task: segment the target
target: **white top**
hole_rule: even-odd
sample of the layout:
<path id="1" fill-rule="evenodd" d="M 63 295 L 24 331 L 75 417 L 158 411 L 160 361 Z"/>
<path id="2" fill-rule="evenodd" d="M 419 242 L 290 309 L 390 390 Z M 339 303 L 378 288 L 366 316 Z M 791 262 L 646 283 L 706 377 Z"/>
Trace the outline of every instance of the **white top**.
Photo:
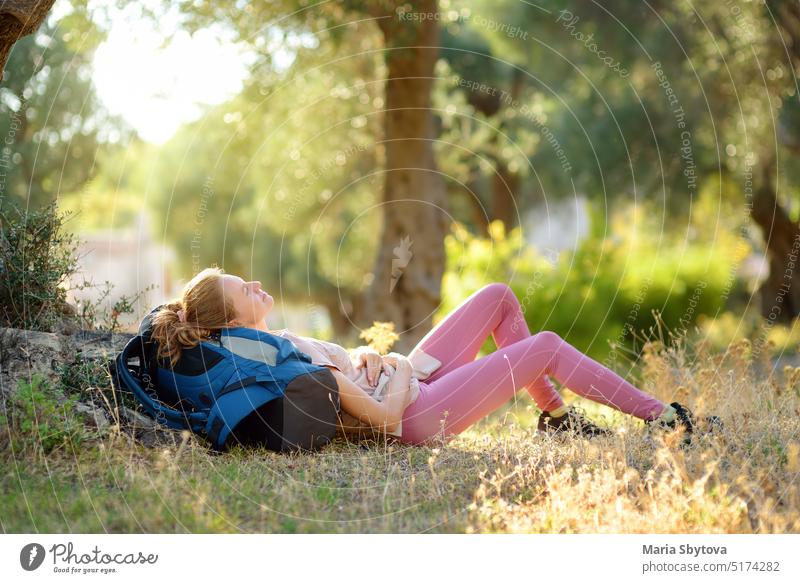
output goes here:
<path id="1" fill-rule="evenodd" d="M 275 335 L 288 339 L 302 352 L 310 356 L 313 364 L 333 367 L 337 369 L 377 401 L 382 401 L 386 387 L 395 370 L 391 365 L 386 364 L 387 371 L 381 370 L 379 374 L 377 386 L 371 386 L 367 379 L 367 367 L 356 368 L 347 350 L 338 344 L 295 334 L 286 328 L 269 332 Z M 443 363 L 419 349 L 415 349 L 408 358 L 412 366 L 412 374 L 409 387 L 412 393 L 409 405 L 417 399 L 420 393 L 419 380 L 427 379 Z M 402 433 L 402 420 L 395 431 L 387 434 L 400 437 Z"/>

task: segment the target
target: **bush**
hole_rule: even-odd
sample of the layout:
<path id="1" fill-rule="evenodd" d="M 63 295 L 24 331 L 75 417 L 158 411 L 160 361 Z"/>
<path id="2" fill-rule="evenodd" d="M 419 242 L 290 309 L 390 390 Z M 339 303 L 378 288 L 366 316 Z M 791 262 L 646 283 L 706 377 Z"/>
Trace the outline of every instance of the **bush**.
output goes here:
<path id="1" fill-rule="evenodd" d="M 62 227 L 67 215 L 57 212 L 56 203 L 52 203 L 40 209 L 31 211 L 22 210 L 13 205 L 0 208 L 0 325 L 8 327 L 47 331 L 51 331 L 58 321 L 72 316 L 75 310 L 66 303 L 67 288 L 64 284 L 77 271 L 77 243 L 74 235 L 65 232 Z"/>
<path id="2" fill-rule="evenodd" d="M 724 304 L 725 290 L 732 267 L 743 255 L 733 235 L 726 239 L 718 234 L 714 245 L 702 241 L 688 242 L 680 237 L 671 238 L 657 229 L 649 231 L 636 223 L 647 221 L 633 210 L 613 220 L 608 236 L 592 235 L 581 241 L 575 252 L 543 253 L 527 244 L 519 227 L 507 233 L 501 221 L 491 223 L 488 238 L 473 236 L 459 223 L 446 238 L 447 266 L 443 284 L 443 304 L 437 317 L 442 317 L 480 287 L 494 281 L 506 283 L 513 289 L 520 302 L 531 333 L 549 329 L 597 360 L 638 349 L 633 338 L 643 339 L 639 332 L 659 325 L 680 336 L 691 331 L 701 314 L 715 314 Z M 483 348 L 486 353 L 495 346 L 490 338 Z M 650 238 L 643 237 L 642 232 L 655 234 Z"/>
<path id="3" fill-rule="evenodd" d="M 122 295 L 109 308 L 99 309 L 113 290 L 113 284 L 107 281 L 102 284 L 87 282 L 72 286 L 71 279 L 78 271 L 78 241 L 75 235 L 67 232 L 63 227 L 71 213 L 59 213 L 54 202 L 38 210 L 24 211 L 12 205 L 8 210 L 0 207 L 0 326 L 52 332 L 60 322 L 74 328 L 94 329 L 116 332 L 122 327 L 120 321 L 122 315 L 135 313 L 136 303 L 155 287 L 148 286 L 131 297 Z M 68 291 L 102 287 L 97 300 L 80 300 L 76 307 L 67 303 L 66 299 Z"/>

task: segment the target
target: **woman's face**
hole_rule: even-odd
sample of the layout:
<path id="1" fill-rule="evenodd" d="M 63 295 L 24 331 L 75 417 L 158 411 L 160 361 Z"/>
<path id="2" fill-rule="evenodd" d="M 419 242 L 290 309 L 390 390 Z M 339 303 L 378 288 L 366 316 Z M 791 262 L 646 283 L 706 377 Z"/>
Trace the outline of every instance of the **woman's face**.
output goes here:
<path id="1" fill-rule="evenodd" d="M 232 301 L 237 316 L 231 323 L 246 326 L 264 321 L 274 305 L 274 298 L 263 290 L 259 281 L 246 281 L 237 276 L 224 273 L 222 282 L 224 297 Z"/>

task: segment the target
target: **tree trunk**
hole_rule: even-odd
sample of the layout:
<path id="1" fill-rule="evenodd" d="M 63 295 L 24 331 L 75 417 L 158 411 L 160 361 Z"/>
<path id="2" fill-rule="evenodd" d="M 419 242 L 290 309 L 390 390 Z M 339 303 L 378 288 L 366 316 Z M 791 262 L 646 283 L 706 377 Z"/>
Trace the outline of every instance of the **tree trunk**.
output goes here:
<path id="1" fill-rule="evenodd" d="M 313 288 L 315 292 L 312 301 L 325 307 L 331 322 L 332 336 L 333 341 L 345 347 L 353 346 L 357 343 L 365 343 L 359 339 L 353 320 L 353 315 L 360 312 L 361 297 L 357 294 L 342 294 L 338 287 L 320 278 L 314 284 Z M 315 268 L 311 264 L 310 269 Z M 317 259 L 315 254 L 314 261 Z"/>
<path id="2" fill-rule="evenodd" d="M 502 120 L 498 125 L 498 131 L 492 138 L 495 148 L 496 154 L 494 158 L 496 168 L 492 181 L 493 189 L 492 212 L 491 220 L 502 220 L 508 232 L 518 225 L 520 176 L 518 172 L 512 172 L 499 151 L 503 143 L 509 138 L 500 138 L 499 131 L 507 132 L 508 126 Z M 524 73 L 515 67 L 512 72 L 511 87 L 509 93 L 513 104 L 517 103 L 521 96 L 525 82 Z"/>
<path id="3" fill-rule="evenodd" d="M 482 202 L 484 198 L 481 194 L 480 179 L 480 174 L 478 168 L 473 168 L 465 188 L 457 186 L 460 195 L 466 197 L 468 204 L 472 207 L 473 221 L 477 232 L 485 235 L 488 231 L 488 227 L 490 220 L 486 207 Z"/>
<path id="4" fill-rule="evenodd" d="M 431 328 L 433 316 L 440 304 L 441 283 L 445 266 L 444 236 L 448 226 L 444 180 L 437 170 L 433 150 L 433 116 L 429 106 L 435 65 L 438 56 L 439 30 L 437 18 L 418 21 L 401 20 L 394 11 L 389 17 L 378 21 L 385 38 L 387 67 L 385 129 L 386 155 L 383 202 L 384 221 L 371 285 L 365 292 L 356 321 L 360 326 L 369 327 L 375 321 L 389 321 L 395 323 L 395 332 L 401 336 L 392 349 L 407 354 Z M 437 11 L 437 0 L 423 0 L 414 4 L 414 12 L 432 14 Z"/>
<path id="5" fill-rule="evenodd" d="M 763 167 L 761 184 L 754 191 L 752 218 L 760 226 L 767 250 L 769 265 L 769 276 L 763 281 L 759 290 L 762 316 L 775 323 L 789 324 L 800 312 L 800 248 L 800 225 L 792 221 L 778 201 L 771 176 L 776 168 L 771 162 Z"/>
<path id="6" fill-rule="evenodd" d="M 759 290 L 761 298 L 761 314 L 769 320 L 789 324 L 800 312 L 800 267 L 797 263 L 800 240 L 800 225 L 793 222 L 779 202 L 777 196 L 777 188 L 773 183 L 773 176 L 776 171 L 775 152 L 769 152 L 766 158 L 767 162 L 762 167 L 761 183 L 754 193 L 752 217 L 761 228 L 768 252 L 769 276 L 762 284 Z M 767 0 L 767 12 L 779 29 L 779 53 L 787 55 L 796 68 L 800 64 L 800 5 L 796 2 L 786 2 L 774 0 Z M 777 135 L 780 145 L 788 148 L 795 157 L 800 147 L 797 138 L 797 127 L 782 115 L 778 119 Z"/>
<path id="7" fill-rule="evenodd" d="M 502 146 L 508 139 L 499 137 L 501 132 L 505 133 L 508 128 L 498 113 L 502 111 L 506 104 L 498 95 L 471 91 L 467 93 L 467 101 L 478 111 L 488 118 L 498 115 L 495 119 L 497 130 L 492 136 L 490 143 L 494 152 L 492 158 L 495 164 L 495 170 L 490 180 L 492 196 L 488 219 L 483 221 L 487 226 L 490 221 L 501 220 L 509 231 L 518 225 L 519 207 L 518 203 L 519 189 L 521 181 L 519 174 L 511 171 L 499 151 Z M 520 98 L 525 85 L 525 76 L 521 70 L 514 68 L 512 72 L 509 94 L 512 103 L 517 102 Z M 478 221 L 479 232 L 486 233 L 484 226 Z"/>
<path id="8" fill-rule="evenodd" d="M 499 156 L 495 158 L 496 169 L 492 178 L 493 192 L 491 221 L 498 220 L 503 222 L 507 231 L 509 231 L 518 225 L 518 218 L 519 210 L 517 198 L 520 182 L 518 173 L 511 172 L 504 160 Z"/>
<path id="9" fill-rule="evenodd" d="M 37 30 L 48 14 L 55 0 L 5 0 L 0 5 L 0 79 L 13 44 L 21 38 Z"/>

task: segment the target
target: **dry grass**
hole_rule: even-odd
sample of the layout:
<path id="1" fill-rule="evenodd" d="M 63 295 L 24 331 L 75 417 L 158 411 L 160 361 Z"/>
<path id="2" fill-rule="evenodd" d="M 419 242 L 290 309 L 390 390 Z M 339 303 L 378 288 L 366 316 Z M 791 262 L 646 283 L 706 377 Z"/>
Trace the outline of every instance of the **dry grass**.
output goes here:
<path id="1" fill-rule="evenodd" d="M 767 352 L 755 358 L 748 341 L 739 341 L 724 355 L 705 354 L 703 347 L 667 351 L 657 342 L 647 344 L 641 368 L 643 386 L 664 400 L 690 403 L 699 417 L 712 412 L 721 416 L 727 425 L 722 433 L 697 439 L 691 447 L 682 450 L 678 434 L 648 434 L 640 422 L 599 406 L 586 408 L 593 418 L 603 416 L 617 428 L 615 436 L 590 440 L 544 438 L 535 433 L 535 410 L 526 394 L 440 448 L 406 446 L 385 442 L 355 443 L 339 440 L 318 454 L 281 456 L 265 450 L 240 449 L 223 456 L 209 455 L 198 439 L 186 433 L 181 446 L 148 451 L 116 430 L 77 450 L 46 457 L 4 460 L 0 489 L 0 525 L 5 532 L 540 532 L 777 533 L 800 532 L 800 369 L 790 369 L 774 377 L 759 378 L 758 367 L 768 363 Z"/>

